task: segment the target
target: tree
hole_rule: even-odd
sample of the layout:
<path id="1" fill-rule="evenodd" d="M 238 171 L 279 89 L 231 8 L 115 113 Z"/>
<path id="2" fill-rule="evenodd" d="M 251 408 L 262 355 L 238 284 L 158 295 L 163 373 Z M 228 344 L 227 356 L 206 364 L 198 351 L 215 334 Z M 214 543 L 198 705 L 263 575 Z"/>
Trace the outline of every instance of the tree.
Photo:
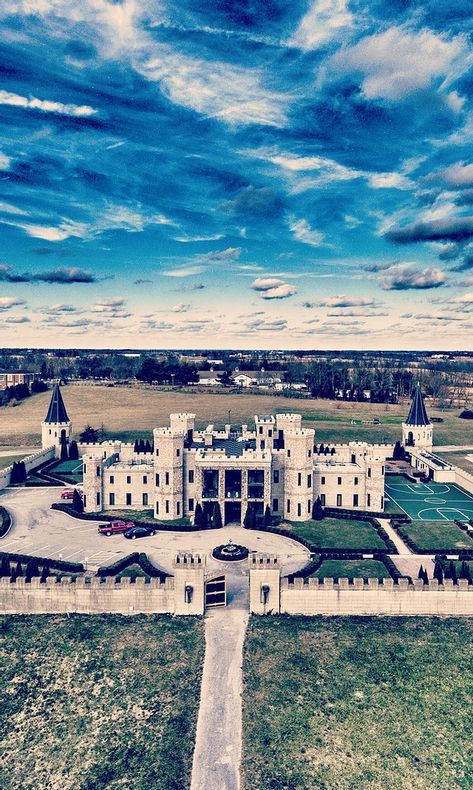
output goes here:
<path id="1" fill-rule="evenodd" d="M 38 565 L 36 559 L 30 558 L 27 563 L 26 568 L 25 577 L 27 580 L 31 580 L 31 578 L 39 575 L 39 570 Z"/>
<path id="2" fill-rule="evenodd" d="M 199 530 L 204 529 L 203 524 L 204 523 L 202 506 L 198 502 L 195 508 L 194 519 L 194 526 Z"/>
<path id="3" fill-rule="evenodd" d="M 465 579 L 469 581 L 470 581 L 470 575 L 469 566 L 467 562 L 466 561 L 462 561 L 459 577 L 461 579 Z"/>
<path id="4" fill-rule="evenodd" d="M 423 577 L 424 569 L 422 565 L 421 565 L 419 569 L 418 575 L 418 579 L 423 579 Z"/>
<path id="5" fill-rule="evenodd" d="M 79 458 L 79 454 L 77 442 L 74 440 L 72 440 L 69 446 L 69 459 L 72 460 L 78 460 Z"/>
<path id="6" fill-rule="evenodd" d="M 77 512 L 81 514 L 84 510 L 83 500 L 79 492 L 75 487 L 74 490 L 72 502 L 72 508 Z"/>
<path id="7" fill-rule="evenodd" d="M 46 383 L 44 381 L 40 380 L 34 380 L 31 384 L 31 392 L 34 393 L 39 393 L 47 391 L 48 387 Z"/>
<path id="8" fill-rule="evenodd" d="M 439 584 L 443 584 L 444 576 L 442 563 L 439 562 L 435 562 L 433 577 L 433 578 L 437 580 Z"/>
<path id="9" fill-rule="evenodd" d="M 40 580 L 41 583 L 45 583 L 46 580 L 50 574 L 50 567 L 48 563 L 45 563 L 42 568 L 42 570 Z"/>
<path id="10" fill-rule="evenodd" d="M 399 440 L 395 442 L 393 453 L 393 459 L 396 460 L 405 460 L 406 455 L 405 452 L 404 448 Z"/>
<path id="11" fill-rule="evenodd" d="M 219 502 L 215 502 L 213 510 L 212 519 L 212 525 L 214 529 L 220 529 L 223 525 L 221 511 Z"/>
<path id="12" fill-rule="evenodd" d="M 89 425 L 87 425 L 84 430 L 80 435 L 80 442 L 84 444 L 92 444 L 97 443 L 99 439 L 98 436 L 98 430 Z"/>
<path id="13" fill-rule="evenodd" d="M 27 476 L 25 464 L 23 461 L 13 462 L 10 478 L 10 484 L 12 485 L 21 483 L 25 481 Z"/>
<path id="14" fill-rule="evenodd" d="M 24 576 L 23 575 L 22 565 L 20 561 L 18 561 L 16 566 L 15 571 L 16 578 Z"/>
<path id="15" fill-rule="evenodd" d="M 272 524 L 272 520 L 271 511 L 269 505 L 266 505 L 266 507 L 264 513 L 264 525 L 267 526 L 271 526 Z"/>
<path id="16" fill-rule="evenodd" d="M 67 461 L 69 457 L 68 452 L 68 446 L 67 441 L 64 436 L 61 440 L 60 447 L 60 460 L 63 461 Z"/>
<path id="17" fill-rule="evenodd" d="M 320 495 L 314 501 L 312 509 L 312 520 L 320 520 L 324 517 L 324 513 L 322 505 Z"/>
<path id="18" fill-rule="evenodd" d="M 255 529 L 256 523 L 256 519 L 254 510 L 252 506 L 248 505 L 245 515 L 244 520 L 244 527 L 248 529 Z"/>
<path id="19" fill-rule="evenodd" d="M 219 378 L 220 383 L 225 387 L 231 386 L 234 382 L 233 381 L 232 374 L 231 370 L 225 369 L 222 373 Z"/>
<path id="20" fill-rule="evenodd" d="M 0 565 L 0 576 L 3 577 L 9 577 L 10 575 L 11 568 L 10 567 L 10 562 L 8 558 L 4 555 L 2 558 Z"/>
<path id="21" fill-rule="evenodd" d="M 144 453 L 145 452 L 148 453 L 152 453 L 152 448 L 151 444 L 149 440 L 146 440 Z"/>
<path id="22" fill-rule="evenodd" d="M 139 453 L 139 443 L 138 439 L 135 439 L 134 446 L 134 453 Z"/>

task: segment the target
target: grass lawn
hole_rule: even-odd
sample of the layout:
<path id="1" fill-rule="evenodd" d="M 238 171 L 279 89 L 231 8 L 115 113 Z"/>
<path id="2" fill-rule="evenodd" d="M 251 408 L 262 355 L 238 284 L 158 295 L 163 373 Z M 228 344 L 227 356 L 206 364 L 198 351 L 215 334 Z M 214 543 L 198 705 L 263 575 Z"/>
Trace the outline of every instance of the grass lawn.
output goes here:
<path id="1" fill-rule="evenodd" d="M 199 619 L 174 619 L 164 616 L 51 616 L 5 616 L 0 619 L 1 691 L 2 703 L 1 734 L 3 759 L 0 786 L 5 790 L 60 787 L 64 790 L 95 790 L 118 788 L 178 790 L 189 787 L 204 647 L 203 625 Z"/>
<path id="2" fill-rule="evenodd" d="M 70 384 L 62 388 L 67 411 L 73 423 L 76 439 L 87 423 L 100 428 L 103 422 L 107 435 L 127 441 L 142 437 L 150 439 L 153 427 L 168 424 L 169 411 L 197 413 L 196 426 L 200 429 L 212 422 L 217 427 L 226 424 L 230 410 L 233 424 L 253 422 L 255 414 L 282 412 L 302 413 L 305 425 L 316 428 L 316 442 L 359 440 L 376 441 L 394 441 L 400 438 L 401 424 L 409 409 L 409 402 L 394 405 L 346 403 L 316 399 L 298 399 L 281 396 L 248 394 L 244 392 L 213 393 L 188 390 L 184 391 L 154 388 L 90 386 Z M 51 395 L 50 391 L 26 399 L 13 409 L 0 408 L 0 434 L 17 444 L 39 442 L 40 424 L 47 412 Z M 434 440 L 436 444 L 463 444 L 465 439 L 465 421 L 457 417 L 461 410 L 443 411 L 433 408 L 428 404 L 430 416 L 441 416 L 445 422 L 435 425 Z M 363 419 L 369 421 L 378 418 L 380 424 L 362 424 Z M 133 430 L 130 429 L 130 413 L 133 413 Z"/>
<path id="3" fill-rule="evenodd" d="M 334 560 L 328 559 L 323 561 L 318 570 L 314 572 L 311 576 L 318 578 L 391 578 L 389 573 L 383 562 L 368 559 L 362 560 Z"/>
<path id="4" fill-rule="evenodd" d="M 445 549 L 449 551 L 468 550 L 473 550 L 473 539 L 467 534 L 452 522 L 430 522 L 414 521 L 410 524 L 402 524 L 402 531 L 406 533 L 420 550 L 431 550 L 433 551 Z"/>
<path id="5" fill-rule="evenodd" d="M 311 520 L 304 523 L 292 522 L 287 525 L 294 533 L 307 540 L 313 545 L 320 548 L 339 549 L 365 549 L 385 551 L 387 547 L 374 528 L 366 521 L 351 519 L 324 518 L 318 521 Z"/>
<path id="6" fill-rule="evenodd" d="M 350 790 L 354 788 L 418 790 L 471 787 L 473 760 L 471 748 L 471 697 L 473 693 L 473 668 L 470 649 L 473 636 L 473 622 L 469 619 L 336 617 L 254 617 L 250 620 L 244 655 L 243 762 L 244 790 L 334 790 Z"/>
<path id="7" fill-rule="evenodd" d="M 14 463 L 14 462 L 19 461 L 26 457 L 23 453 L 20 455 L 16 455 L 6 456 L 0 457 L 0 470 L 8 467 Z"/>

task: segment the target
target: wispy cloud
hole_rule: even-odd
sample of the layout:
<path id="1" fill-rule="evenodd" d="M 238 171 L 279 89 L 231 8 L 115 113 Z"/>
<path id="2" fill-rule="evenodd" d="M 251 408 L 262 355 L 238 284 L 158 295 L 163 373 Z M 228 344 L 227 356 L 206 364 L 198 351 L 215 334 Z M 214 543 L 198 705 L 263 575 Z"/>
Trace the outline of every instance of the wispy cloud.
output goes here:
<path id="1" fill-rule="evenodd" d="M 20 95 L 3 90 L 0 90 L 0 105 L 8 105 L 20 108 L 36 110 L 47 113 L 47 112 L 78 117 L 89 117 L 96 114 L 97 110 L 87 105 L 64 104 L 60 102 L 48 100 L 43 100 L 33 97 L 28 98 Z"/>

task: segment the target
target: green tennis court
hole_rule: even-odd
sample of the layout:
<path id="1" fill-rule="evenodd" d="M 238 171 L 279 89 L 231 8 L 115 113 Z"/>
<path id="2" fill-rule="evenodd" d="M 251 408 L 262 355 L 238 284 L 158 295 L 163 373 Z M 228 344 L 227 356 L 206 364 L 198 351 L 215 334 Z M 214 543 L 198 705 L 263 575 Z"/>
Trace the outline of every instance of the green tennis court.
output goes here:
<path id="1" fill-rule="evenodd" d="M 386 498 L 390 499 L 413 520 L 430 521 L 452 521 L 456 519 L 464 522 L 473 519 L 473 496 L 453 483 L 415 483 L 402 476 L 386 476 L 385 487 Z"/>
<path id="2" fill-rule="evenodd" d="M 83 465 L 81 458 L 77 460 L 69 460 L 60 462 L 54 467 L 54 471 L 64 474 L 81 474 Z"/>

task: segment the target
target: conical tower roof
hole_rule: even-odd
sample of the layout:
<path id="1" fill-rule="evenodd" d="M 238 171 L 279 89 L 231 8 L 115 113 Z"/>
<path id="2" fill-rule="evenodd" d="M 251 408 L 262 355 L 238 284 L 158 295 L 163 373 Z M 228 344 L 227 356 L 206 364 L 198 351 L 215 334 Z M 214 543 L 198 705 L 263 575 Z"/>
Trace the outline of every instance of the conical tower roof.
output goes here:
<path id="1" fill-rule="evenodd" d="M 57 382 L 54 386 L 48 411 L 47 415 L 45 419 L 45 423 L 67 423 L 69 420 L 61 393 L 59 385 Z"/>
<path id="2" fill-rule="evenodd" d="M 408 416 L 406 422 L 407 425 L 418 426 L 424 426 L 431 425 L 427 414 L 423 397 L 419 383 L 417 383 L 413 396 Z"/>

